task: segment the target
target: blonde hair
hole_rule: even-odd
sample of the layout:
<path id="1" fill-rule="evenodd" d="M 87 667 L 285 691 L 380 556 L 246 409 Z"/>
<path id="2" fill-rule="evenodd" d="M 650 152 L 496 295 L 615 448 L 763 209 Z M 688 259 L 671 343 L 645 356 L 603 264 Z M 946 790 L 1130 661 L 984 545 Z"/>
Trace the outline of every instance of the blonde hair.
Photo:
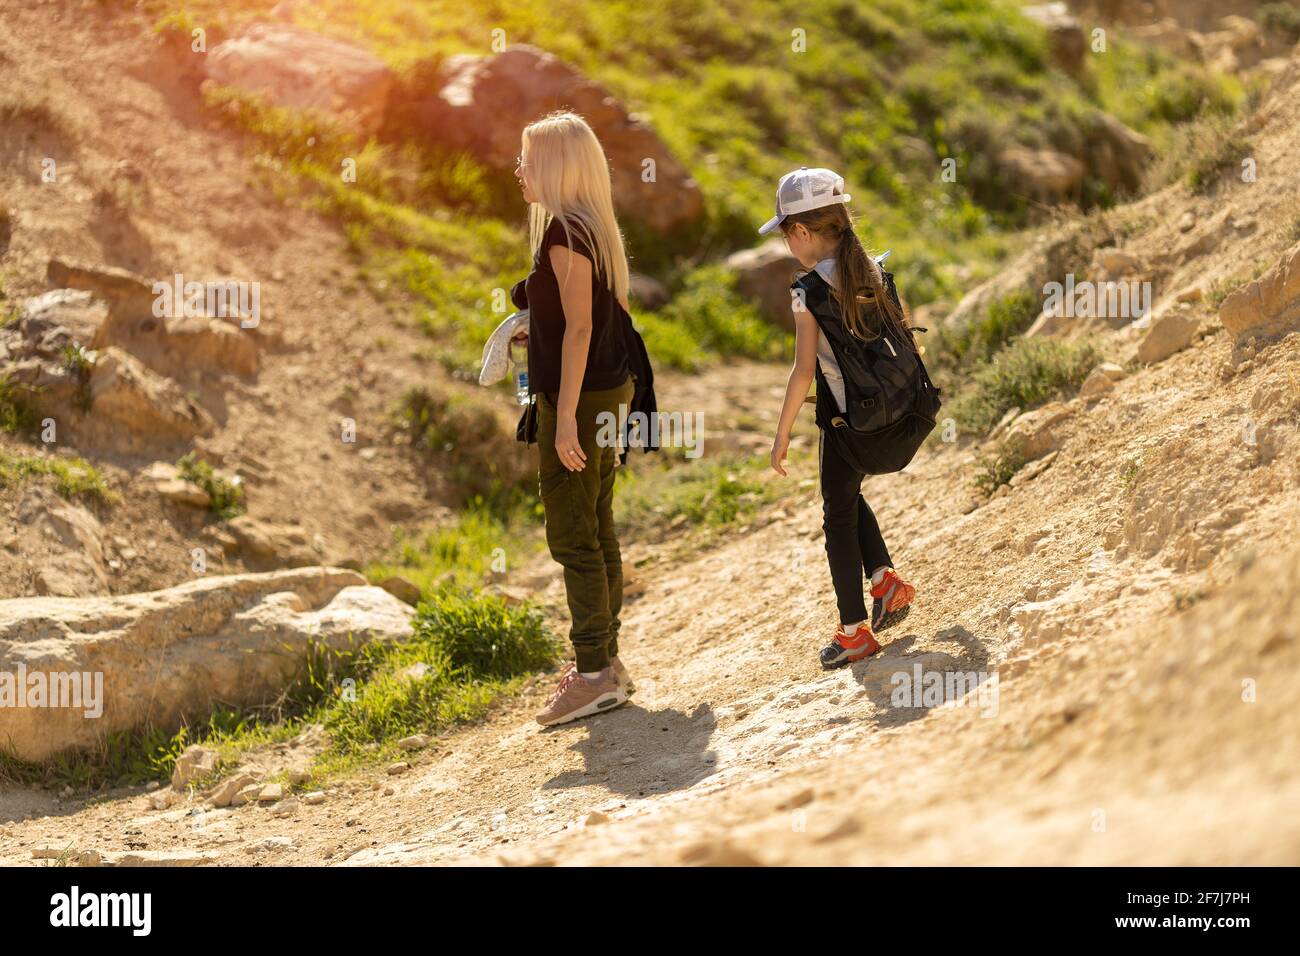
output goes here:
<path id="1" fill-rule="evenodd" d="M 529 183 L 538 201 L 529 207 L 530 246 L 535 256 L 541 246 L 545 232 L 553 219 L 559 220 L 568 238 L 575 231 L 597 258 L 592 267 L 620 301 L 625 300 L 629 289 L 629 271 L 623 239 L 614 212 L 610 171 L 605 154 L 595 134 L 582 117 L 572 112 L 560 111 L 529 124 L 522 133 L 522 158 L 529 168 Z"/>

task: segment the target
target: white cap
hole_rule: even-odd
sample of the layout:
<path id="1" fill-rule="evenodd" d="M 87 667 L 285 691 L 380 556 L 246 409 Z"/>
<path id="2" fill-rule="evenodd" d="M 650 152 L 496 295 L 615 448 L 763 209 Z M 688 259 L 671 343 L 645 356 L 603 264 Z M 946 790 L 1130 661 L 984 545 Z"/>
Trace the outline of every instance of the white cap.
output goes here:
<path id="1" fill-rule="evenodd" d="M 779 226 L 787 215 L 803 212 L 839 203 L 848 203 L 852 197 L 844 192 L 844 179 L 830 169 L 802 167 L 783 176 L 777 187 L 776 215 L 762 226 L 758 231 L 760 235 L 768 234 Z"/>

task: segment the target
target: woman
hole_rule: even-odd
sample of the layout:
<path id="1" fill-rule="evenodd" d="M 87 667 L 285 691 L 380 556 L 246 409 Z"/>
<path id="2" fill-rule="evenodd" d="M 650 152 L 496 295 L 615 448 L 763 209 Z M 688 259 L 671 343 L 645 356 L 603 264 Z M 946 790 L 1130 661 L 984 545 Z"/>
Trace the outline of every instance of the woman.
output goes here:
<path id="1" fill-rule="evenodd" d="M 563 566 L 575 658 L 537 718 L 542 725 L 559 724 L 621 706 L 634 689 L 618 654 L 622 584 L 621 558 L 613 521 L 614 470 L 619 449 L 599 444 L 597 422 L 602 412 L 616 416 L 634 395 L 626 340 L 620 333 L 620 308 L 627 309 L 629 273 L 622 237 L 614 214 L 609 166 L 595 134 L 579 115 L 560 111 L 525 128 L 516 176 L 529 211 L 533 269 L 511 293 L 516 306 L 529 309 L 528 363 L 530 392 L 536 397 L 540 492 L 544 507 L 547 543 L 553 558 Z"/>

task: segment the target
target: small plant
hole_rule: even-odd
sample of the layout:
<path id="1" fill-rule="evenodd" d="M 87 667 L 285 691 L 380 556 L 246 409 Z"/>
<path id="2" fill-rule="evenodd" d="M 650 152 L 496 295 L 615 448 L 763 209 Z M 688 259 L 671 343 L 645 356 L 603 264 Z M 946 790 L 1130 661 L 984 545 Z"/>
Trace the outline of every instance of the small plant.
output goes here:
<path id="1" fill-rule="evenodd" d="M 238 481 L 229 481 L 219 476 L 209 463 L 197 456 L 195 452 L 189 452 L 176 463 L 182 478 L 198 486 L 209 496 L 209 510 L 219 518 L 225 520 L 235 517 L 244 512 L 243 491 Z"/>
<path id="2" fill-rule="evenodd" d="M 1025 459 L 1018 449 L 1006 443 L 999 443 L 991 453 L 979 457 L 976 461 L 977 472 L 973 480 L 974 487 L 986 496 L 992 495 L 1000 486 L 1008 484 L 1014 476 L 1025 464 Z"/>
<path id="3" fill-rule="evenodd" d="M 1133 459 L 1126 463 L 1124 467 L 1119 474 L 1119 481 L 1122 488 L 1127 492 L 1131 492 L 1134 488 L 1140 472 L 1141 461 L 1137 459 Z"/>
<path id="4" fill-rule="evenodd" d="M 36 414 L 27 403 L 25 396 L 27 391 L 13 382 L 8 374 L 0 375 L 0 431 L 13 432 L 29 431 L 36 426 Z"/>
<path id="5" fill-rule="evenodd" d="M 79 495 L 94 497 L 108 504 L 116 500 L 116 495 L 110 490 L 104 477 L 93 465 L 81 458 L 74 457 L 16 454 L 0 449 L 0 486 L 12 485 L 31 477 L 40 476 L 53 476 L 57 492 L 67 498 Z"/>

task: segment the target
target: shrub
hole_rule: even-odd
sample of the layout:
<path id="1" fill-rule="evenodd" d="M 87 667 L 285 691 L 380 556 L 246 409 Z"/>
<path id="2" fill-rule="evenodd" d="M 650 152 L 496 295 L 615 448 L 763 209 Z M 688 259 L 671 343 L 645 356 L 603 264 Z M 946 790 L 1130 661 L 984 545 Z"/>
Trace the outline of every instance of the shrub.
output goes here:
<path id="1" fill-rule="evenodd" d="M 1061 342 L 1050 339 L 1031 338 L 1018 340 L 1004 348 L 973 372 L 967 385 L 952 404 L 952 415 L 959 424 L 981 433 L 986 432 L 1011 408 L 1031 409 L 1079 386 L 1101 357 L 1092 345 Z"/>

